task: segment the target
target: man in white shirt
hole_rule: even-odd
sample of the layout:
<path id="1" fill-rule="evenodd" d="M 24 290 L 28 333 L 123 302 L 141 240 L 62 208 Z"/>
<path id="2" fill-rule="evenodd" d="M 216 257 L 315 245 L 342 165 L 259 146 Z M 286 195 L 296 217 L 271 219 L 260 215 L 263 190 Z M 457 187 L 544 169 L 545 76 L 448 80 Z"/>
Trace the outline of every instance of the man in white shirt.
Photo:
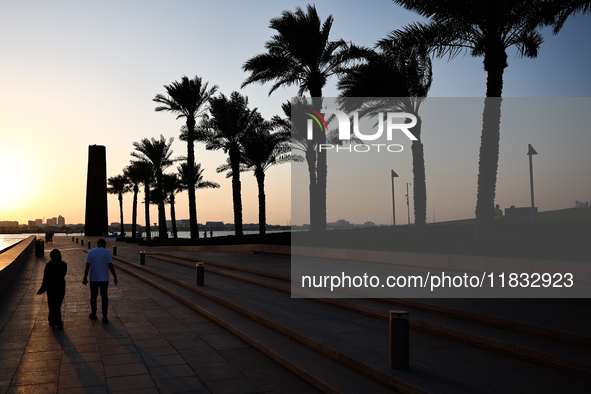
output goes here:
<path id="1" fill-rule="evenodd" d="M 90 271 L 90 284 L 91 296 L 90 300 L 91 310 L 90 319 L 97 319 L 96 310 L 97 312 L 97 299 L 99 288 L 101 294 L 103 322 L 108 323 L 107 313 L 108 311 L 108 298 L 109 270 L 113 276 L 115 285 L 117 285 L 118 281 L 112 261 L 110 252 L 106 248 L 106 241 L 100 238 L 97 242 L 97 247 L 89 251 L 87 255 L 86 264 L 83 281 L 84 286 L 88 283 L 87 277 Z"/>

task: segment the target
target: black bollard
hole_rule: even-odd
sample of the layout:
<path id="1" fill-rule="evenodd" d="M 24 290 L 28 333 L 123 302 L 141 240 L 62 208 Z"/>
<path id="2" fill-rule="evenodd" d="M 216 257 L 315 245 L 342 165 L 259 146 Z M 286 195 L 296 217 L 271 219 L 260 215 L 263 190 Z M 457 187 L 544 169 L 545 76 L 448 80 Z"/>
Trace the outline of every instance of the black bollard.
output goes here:
<path id="1" fill-rule="evenodd" d="M 407 311 L 397 310 L 392 310 L 390 313 L 390 341 L 389 348 L 390 357 L 389 364 L 390 368 L 400 370 L 409 368 L 409 314 Z"/>
<path id="2" fill-rule="evenodd" d="M 72 236 L 72 242 L 74 242 L 74 236 Z"/>
<path id="3" fill-rule="evenodd" d="M 91 249 L 91 241 L 88 241 L 88 249 Z"/>
<path id="4" fill-rule="evenodd" d="M 75 242 L 78 244 L 78 239 L 77 237 Z"/>
<path id="5" fill-rule="evenodd" d="M 83 247 L 84 246 L 84 242 L 83 239 L 80 239 L 80 246 Z"/>
<path id="6" fill-rule="evenodd" d="M 145 265 L 145 251 L 140 251 L 140 265 Z"/>
<path id="7" fill-rule="evenodd" d="M 113 245 L 113 256 L 117 256 L 117 246 Z"/>
<path id="8" fill-rule="evenodd" d="M 196 266 L 196 285 L 199 286 L 203 286 L 204 284 L 204 264 L 202 263 L 197 263 Z"/>

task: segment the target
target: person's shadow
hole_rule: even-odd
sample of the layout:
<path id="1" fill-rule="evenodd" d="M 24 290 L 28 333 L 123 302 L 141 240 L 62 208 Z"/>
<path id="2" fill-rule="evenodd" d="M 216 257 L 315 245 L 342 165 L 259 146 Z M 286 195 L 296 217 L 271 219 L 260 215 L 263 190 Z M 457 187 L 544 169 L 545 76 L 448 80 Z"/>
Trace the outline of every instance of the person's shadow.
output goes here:
<path id="1" fill-rule="evenodd" d="M 68 335 L 66 331 L 53 329 L 53 334 L 54 338 L 60 345 L 63 351 L 62 355 L 59 382 L 60 389 L 66 389 L 83 388 L 95 386 L 102 386 L 106 388 L 106 382 L 98 348 L 96 352 L 88 352 L 82 353 L 78 351 L 78 346 L 84 346 L 75 343 Z M 93 358 L 93 354 L 97 355 L 96 359 Z"/>

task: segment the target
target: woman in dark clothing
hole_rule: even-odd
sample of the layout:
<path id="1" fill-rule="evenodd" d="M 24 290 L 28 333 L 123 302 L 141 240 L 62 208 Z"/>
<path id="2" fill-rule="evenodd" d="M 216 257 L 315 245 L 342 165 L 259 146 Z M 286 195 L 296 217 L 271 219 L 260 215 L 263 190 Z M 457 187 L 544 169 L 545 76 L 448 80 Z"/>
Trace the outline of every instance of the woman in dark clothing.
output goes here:
<path id="1" fill-rule="evenodd" d="M 43 282 L 37 294 L 41 294 L 47 290 L 47 298 L 49 310 L 48 320 L 51 326 L 58 326 L 58 328 L 62 328 L 61 306 L 65 295 L 65 276 L 67 272 L 67 264 L 61 260 L 61 253 L 58 249 L 54 249 L 50 253 L 51 260 L 45 266 Z"/>

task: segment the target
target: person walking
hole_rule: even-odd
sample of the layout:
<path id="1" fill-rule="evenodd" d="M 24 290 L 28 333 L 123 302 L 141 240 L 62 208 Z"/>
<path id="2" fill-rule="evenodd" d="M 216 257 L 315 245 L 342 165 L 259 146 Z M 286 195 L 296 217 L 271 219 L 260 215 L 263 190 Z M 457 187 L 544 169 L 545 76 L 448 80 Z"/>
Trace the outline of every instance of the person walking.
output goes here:
<path id="1" fill-rule="evenodd" d="M 99 290 L 101 294 L 102 312 L 103 317 L 102 319 L 103 323 L 108 323 L 108 296 L 109 270 L 113 277 L 115 286 L 118 282 L 110 252 L 106 248 L 106 241 L 100 238 L 97 242 L 97 247 L 89 251 L 87 255 L 84 277 L 82 282 L 85 286 L 88 282 L 88 275 L 90 271 L 90 287 L 91 295 L 90 299 L 91 311 L 89 318 L 94 320 L 97 319 L 96 310 L 97 312 L 97 298 Z"/>
<path id="2" fill-rule="evenodd" d="M 58 249 L 54 249 L 50 253 L 51 260 L 45 265 L 44 274 L 42 285 L 36 294 L 42 294 L 47 291 L 47 299 L 49 312 L 48 317 L 49 323 L 52 327 L 56 325 L 59 329 L 63 329 L 63 323 L 61 313 L 61 306 L 63 302 L 66 290 L 65 279 L 67 271 L 67 263 L 63 262 L 62 259 L 61 253 Z"/>

